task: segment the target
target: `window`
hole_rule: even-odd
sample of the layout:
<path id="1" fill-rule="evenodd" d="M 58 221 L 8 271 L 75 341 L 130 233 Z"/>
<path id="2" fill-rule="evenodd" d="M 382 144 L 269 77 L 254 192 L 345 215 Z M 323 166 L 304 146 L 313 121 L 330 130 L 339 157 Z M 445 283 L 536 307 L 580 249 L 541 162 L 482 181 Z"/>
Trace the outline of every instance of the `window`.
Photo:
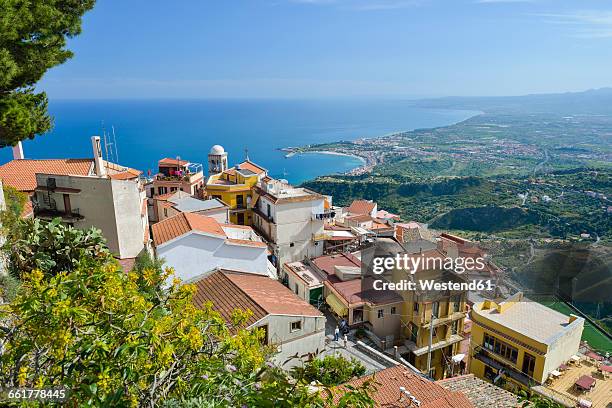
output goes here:
<path id="1" fill-rule="evenodd" d="M 391 313 L 390 311 L 391 315 L 397 314 L 396 313 L 396 307 L 391 307 Z"/>
<path id="2" fill-rule="evenodd" d="M 418 337 L 418 333 L 419 329 L 418 326 L 412 323 L 410 323 L 410 341 L 416 343 Z"/>
<path id="3" fill-rule="evenodd" d="M 236 198 L 237 204 L 237 208 L 244 208 L 244 196 L 242 195 L 237 195 Z"/>
<path id="4" fill-rule="evenodd" d="M 384 316 L 384 309 L 379 309 L 378 312 L 378 318 L 383 318 Z"/>
<path id="5" fill-rule="evenodd" d="M 295 244 L 292 242 L 290 243 L 290 247 L 294 247 Z"/>
<path id="6" fill-rule="evenodd" d="M 439 316 L 439 302 L 436 302 L 432 303 L 432 317 L 438 318 Z"/>
<path id="7" fill-rule="evenodd" d="M 457 320 L 456 320 L 452 322 L 451 327 L 451 334 L 456 335 L 458 331 L 458 325 L 459 321 Z"/>
<path id="8" fill-rule="evenodd" d="M 270 218 L 271 218 L 271 208 L 270 204 L 267 204 L 267 217 Z"/>
<path id="9" fill-rule="evenodd" d="M 301 330 L 301 321 L 294 321 L 296 322 L 291 322 L 290 327 L 290 331 L 293 332 Z"/>
<path id="10" fill-rule="evenodd" d="M 414 312 L 418 312 L 419 310 L 419 306 L 418 302 L 414 302 L 413 306 L 413 310 Z"/>
<path id="11" fill-rule="evenodd" d="M 166 194 L 167 192 L 167 188 L 165 187 L 159 187 L 158 190 L 158 194 L 161 195 Z"/>
<path id="12" fill-rule="evenodd" d="M 294 289 L 295 293 L 299 295 L 299 287 L 297 283 L 294 284 Z"/>
<path id="13" fill-rule="evenodd" d="M 461 295 L 455 295 L 451 297 L 451 301 L 453 304 L 453 312 L 458 312 L 460 311 Z"/>
<path id="14" fill-rule="evenodd" d="M 177 191 L 177 187 L 171 187 L 170 190 L 170 192 L 174 192 Z"/>
<path id="15" fill-rule="evenodd" d="M 167 208 L 162 209 L 164 210 L 164 216 L 167 217 L 168 217 L 168 215 Z"/>
<path id="16" fill-rule="evenodd" d="M 525 352 L 524 355 L 523 361 L 522 372 L 530 377 L 533 377 L 534 373 L 535 365 L 535 357 Z"/>
<path id="17" fill-rule="evenodd" d="M 485 333 L 483 341 L 483 347 L 489 350 L 511 362 L 516 363 L 518 355 L 518 350 L 506 343 L 486 333 Z"/>
<path id="18" fill-rule="evenodd" d="M 238 213 L 237 216 L 237 224 L 240 225 L 244 225 L 245 222 L 244 217 L 244 213 Z"/>

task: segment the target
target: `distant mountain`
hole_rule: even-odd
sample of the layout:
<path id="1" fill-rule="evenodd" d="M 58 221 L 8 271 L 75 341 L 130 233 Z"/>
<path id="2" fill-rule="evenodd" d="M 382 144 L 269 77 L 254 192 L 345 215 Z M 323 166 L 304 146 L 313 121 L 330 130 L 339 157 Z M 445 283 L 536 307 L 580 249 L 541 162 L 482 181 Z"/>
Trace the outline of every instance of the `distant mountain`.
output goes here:
<path id="1" fill-rule="evenodd" d="M 415 106 L 429 108 L 467 109 L 474 110 L 479 110 L 489 113 L 553 113 L 569 115 L 576 114 L 612 114 L 612 88 L 601 88 L 578 92 L 571 92 L 555 94 L 533 94 L 521 96 L 495 97 L 448 97 L 432 99 L 424 99 L 415 101 Z"/>

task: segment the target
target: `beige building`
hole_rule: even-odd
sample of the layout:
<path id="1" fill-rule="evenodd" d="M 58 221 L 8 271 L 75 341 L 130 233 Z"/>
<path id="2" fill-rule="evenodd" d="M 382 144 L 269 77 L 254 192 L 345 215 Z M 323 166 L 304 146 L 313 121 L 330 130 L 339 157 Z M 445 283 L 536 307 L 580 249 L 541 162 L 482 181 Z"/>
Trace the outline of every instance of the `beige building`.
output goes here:
<path id="1" fill-rule="evenodd" d="M 29 194 L 34 216 L 43 219 L 61 218 L 63 222 L 78 228 L 96 227 L 101 230 L 111 251 L 120 259 L 134 258 L 145 249 L 150 247 L 146 198 L 139 171 L 106 161 L 102 157 L 99 136 L 92 137 L 93 159 L 58 159 L 42 160 L 20 159 L 14 160 L 0 167 L 0 178 L 17 189 Z"/>
<path id="2" fill-rule="evenodd" d="M 252 226 L 268 241 L 272 252 L 276 259 L 276 264 L 279 269 L 286 262 L 291 262 L 323 255 L 323 242 L 326 238 L 324 231 L 324 222 L 327 217 L 331 217 L 330 207 L 325 196 L 304 188 L 293 187 L 283 180 L 276 180 L 268 177 L 261 180 L 254 191 L 253 220 Z"/>

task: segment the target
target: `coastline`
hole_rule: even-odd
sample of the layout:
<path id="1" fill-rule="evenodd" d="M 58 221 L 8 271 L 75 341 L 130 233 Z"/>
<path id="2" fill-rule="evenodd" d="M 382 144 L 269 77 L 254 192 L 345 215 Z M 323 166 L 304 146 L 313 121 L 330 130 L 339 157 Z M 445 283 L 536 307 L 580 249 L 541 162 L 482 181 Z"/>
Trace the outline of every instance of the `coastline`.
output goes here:
<path id="1" fill-rule="evenodd" d="M 360 165 L 341 174 L 348 175 L 358 175 L 370 173 L 375 166 L 383 162 L 384 157 L 368 155 L 363 156 L 353 152 L 349 153 L 335 150 L 302 150 L 311 148 L 309 146 L 301 146 L 297 147 L 285 147 L 277 149 L 285 153 L 285 158 L 289 159 L 294 156 L 308 153 L 352 157 L 357 159 L 363 163 Z M 367 138 L 356 139 L 348 142 L 333 142 L 327 143 L 345 143 L 354 144 L 358 141 L 362 141 L 383 140 L 387 138 L 399 137 L 417 130 L 431 130 L 451 127 L 465 122 L 473 118 L 485 114 L 485 111 L 473 111 L 473 115 L 459 121 L 442 126 L 436 126 L 428 128 L 423 128 L 391 132 L 383 135 Z"/>

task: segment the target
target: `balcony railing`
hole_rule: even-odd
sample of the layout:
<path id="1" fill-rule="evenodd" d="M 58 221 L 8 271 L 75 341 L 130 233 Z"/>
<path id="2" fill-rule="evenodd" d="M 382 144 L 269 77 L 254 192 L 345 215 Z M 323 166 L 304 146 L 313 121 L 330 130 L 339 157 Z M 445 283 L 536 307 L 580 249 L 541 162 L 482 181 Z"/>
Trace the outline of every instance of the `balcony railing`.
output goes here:
<path id="1" fill-rule="evenodd" d="M 512 363 L 501 356 L 486 349 L 480 346 L 478 346 L 475 350 L 474 358 L 499 371 L 502 370 L 504 375 L 524 385 L 529 387 L 538 383 L 535 379 L 518 370 Z"/>
<path id="2" fill-rule="evenodd" d="M 34 216 L 38 218 L 45 219 L 52 219 L 58 217 L 67 222 L 71 222 L 79 220 L 84 219 L 84 216 L 80 214 L 80 210 L 77 208 L 72 210 L 68 212 L 50 208 L 35 206 L 34 209 Z"/>

